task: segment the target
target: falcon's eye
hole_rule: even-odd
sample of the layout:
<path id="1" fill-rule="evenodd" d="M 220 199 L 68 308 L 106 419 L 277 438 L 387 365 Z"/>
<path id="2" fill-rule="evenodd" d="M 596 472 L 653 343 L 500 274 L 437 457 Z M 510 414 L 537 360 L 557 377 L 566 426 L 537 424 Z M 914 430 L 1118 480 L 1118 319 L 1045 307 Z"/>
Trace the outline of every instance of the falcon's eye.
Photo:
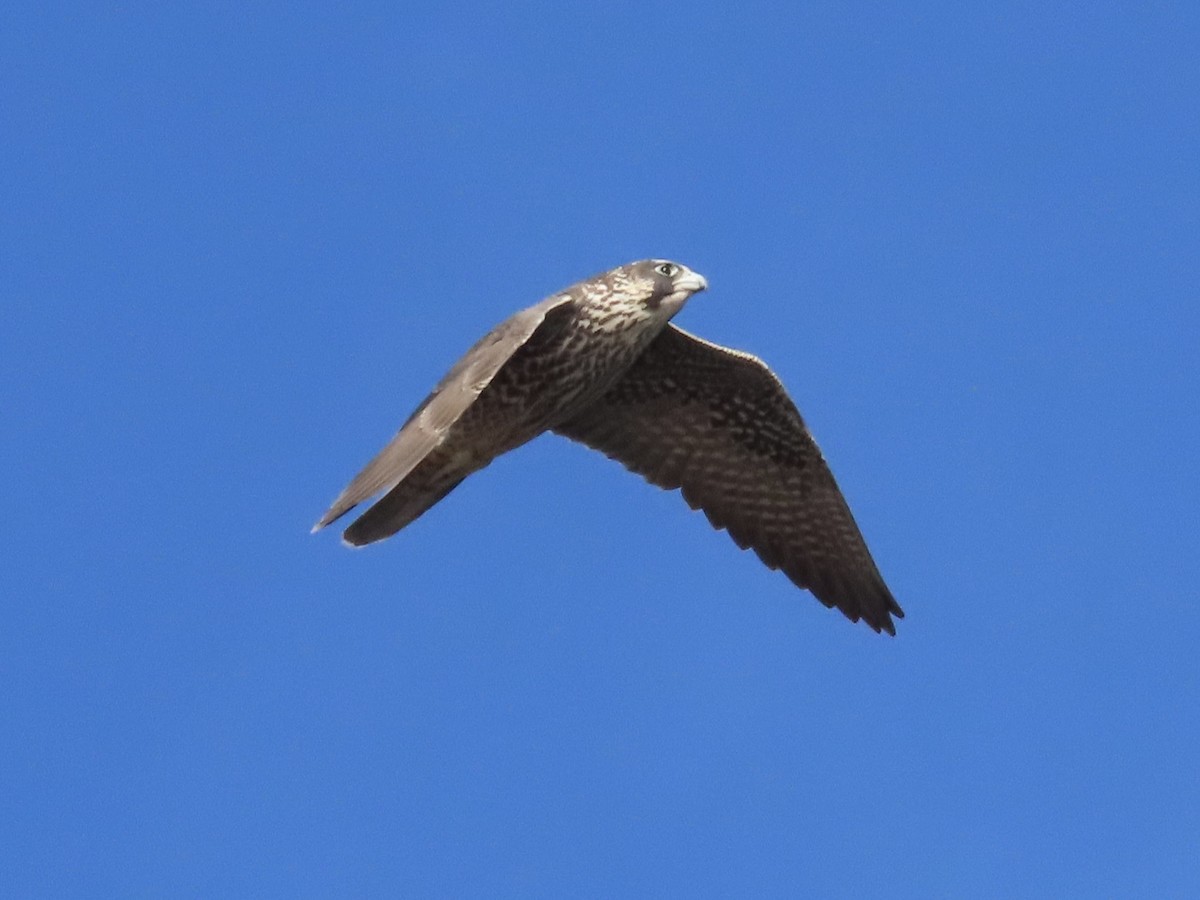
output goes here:
<path id="1" fill-rule="evenodd" d="M 678 272 L 678 267 L 670 263 L 663 263 L 656 267 L 657 272 L 662 275 L 669 278 L 674 276 Z"/>

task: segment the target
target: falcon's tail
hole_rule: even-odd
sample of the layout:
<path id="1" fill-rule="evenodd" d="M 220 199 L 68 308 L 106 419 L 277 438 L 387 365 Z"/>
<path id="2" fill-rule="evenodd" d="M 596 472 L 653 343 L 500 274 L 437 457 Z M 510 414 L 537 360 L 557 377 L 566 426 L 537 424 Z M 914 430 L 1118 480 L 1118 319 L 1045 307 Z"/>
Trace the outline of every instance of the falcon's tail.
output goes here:
<path id="1" fill-rule="evenodd" d="M 362 546 L 391 536 L 413 521 L 453 490 L 471 471 L 464 472 L 462 466 L 447 466 L 442 461 L 428 459 L 419 465 L 344 531 L 343 540 L 351 546 Z"/>

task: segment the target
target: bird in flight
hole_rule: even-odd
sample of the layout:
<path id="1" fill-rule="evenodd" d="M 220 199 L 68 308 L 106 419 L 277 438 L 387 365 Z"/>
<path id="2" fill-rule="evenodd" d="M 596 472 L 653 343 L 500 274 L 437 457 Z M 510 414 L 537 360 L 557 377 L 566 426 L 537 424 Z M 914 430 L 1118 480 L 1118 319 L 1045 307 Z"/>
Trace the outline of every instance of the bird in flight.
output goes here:
<path id="1" fill-rule="evenodd" d="M 714 528 L 727 530 L 739 547 L 753 549 L 768 567 L 780 570 L 823 603 L 876 630 L 895 635 L 894 619 L 904 615 L 881 577 L 846 502 L 806 425 L 778 378 L 759 358 L 705 341 L 669 323 L 691 297 L 708 286 L 704 277 L 672 261 L 653 259 L 627 264 L 580 282 L 507 319 L 482 338 L 449 371 L 380 453 L 354 478 L 312 529 L 317 532 L 381 491 L 384 495 L 344 531 L 344 542 L 357 547 L 387 538 L 416 519 L 466 478 L 500 456 L 548 430 L 597 449 L 663 489 L 679 489 L 690 507 L 702 509 Z"/>

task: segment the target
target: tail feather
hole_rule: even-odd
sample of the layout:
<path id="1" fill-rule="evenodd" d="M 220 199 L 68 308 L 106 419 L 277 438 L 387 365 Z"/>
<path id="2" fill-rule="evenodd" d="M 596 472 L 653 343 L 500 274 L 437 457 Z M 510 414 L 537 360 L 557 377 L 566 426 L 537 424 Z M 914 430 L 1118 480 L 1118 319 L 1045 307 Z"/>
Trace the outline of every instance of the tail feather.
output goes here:
<path id="1" fill-rule="evenodd" d="M 370 508 L 344 531 L 343 540 L 351 546 L 362 546 L 391 536 L 409 524 L 442 499 L 463 481 L 469 472 L 463 472 L 461 467 L 445 468 L 421 464 Z"/>
<path id="2" fill-rule="evenodd" d="M 347 513 L 354 507 L 389 485 L 395 485 L 417 467 L 437 445 L 441 437 L 438 431 L 427 428 L 416 413 L 385 447 L 353 480 L 312 528 L 316 532 Z"/>

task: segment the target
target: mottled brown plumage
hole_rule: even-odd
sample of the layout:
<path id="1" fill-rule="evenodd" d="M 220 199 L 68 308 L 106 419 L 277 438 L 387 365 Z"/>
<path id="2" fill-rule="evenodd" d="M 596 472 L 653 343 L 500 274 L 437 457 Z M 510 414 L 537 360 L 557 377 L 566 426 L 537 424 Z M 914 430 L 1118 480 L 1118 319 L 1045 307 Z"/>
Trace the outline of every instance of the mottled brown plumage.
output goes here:
<path id="1" fill-rule="evenodd" d="M 854 620 L 894 634 L 893 616 L 903 616 L 878 571 L 831 472 L 780 382 L 758 358 L 706 342 L 667 323 L 692 294 L 707 287 L 704 279 L 684 267 L 662 260 L 647 260 L 618 268 L 580 283 L 512 317 L 484 337 L 450 371 L 381 453 L 354 479 L 314 528 L 318 530 L 381 490 L 387 493 L 345 531 L 345 541 L 358 546 L 391 536 L 443 497 L 468 475 L 545 430 L 551 430 L 604 452 L 663 489 L 679 488 L 691 507 L 703 509 L 714 527 L 726 529 L 741 548 L 753 548 L 764 563 Z"/>

